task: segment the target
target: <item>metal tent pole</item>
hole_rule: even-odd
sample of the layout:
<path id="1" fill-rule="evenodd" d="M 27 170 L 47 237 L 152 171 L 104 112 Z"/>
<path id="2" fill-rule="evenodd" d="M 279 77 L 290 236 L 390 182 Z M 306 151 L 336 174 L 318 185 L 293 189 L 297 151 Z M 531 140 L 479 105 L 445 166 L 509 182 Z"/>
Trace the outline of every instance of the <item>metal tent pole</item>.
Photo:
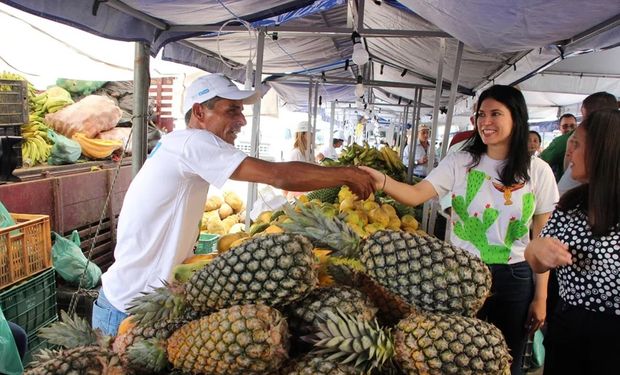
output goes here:
<path id="1" fill-rule="evenodd" d="M 250 156 L 257 158 L 259 157 L 259 147 L 261 100 L 258 100 L 253 106 L 252 130 L 251 139 L 251 147 Z M 254 86 L 255 90 L 260 90 L 261 88 L 263 61 L 265 32 L 262 28 L 258 35 L 257 45 L 256 64 L 254 80 Z M 248 183 L 248 188 L 246 206 L 246 217 L 245 221 L 246 229 L 248 229 L 251 223 L 250 213 L 257 196 L 257 183 Z"/>
<path id="2" fill-rule="evenodd" d="M 447 115 L 443 138 L 441 156 L 442 158 L 446 156 L 450 131 L 453 118 L 454 107 L 458 85 L 463 52 L 464 44 L 459 41 L 457 48 L 457 53 L 451 86 L 449 102 Z"/>
<path id="3" fill-rule="evenodd" d="M 399 155 L 401 160 L 404 154 L 404 148 L 406 147 L 407 133 L 407 120 L 410 106 L 408 105 L 404 106 L 404 110 L 401 116 L 401 123 L 402 127 L 400 141 L 400 150 Z"/>
<path id="4" fill-rule="evenodd" d="M 311 124 L 310 143 L 308 149 L 306 152 L 306 159 L 313 162 L 315 154 L 315 145 L 317 132 L 316 129 L 317 118 L 318 106 L 318 102 L 319 94 L 318 96 L 319 86 L 319 82 L 318 79 L 315 83 L 314 94 L 313 119 Z"/>
<path id="5" fill-rule="evenodd" d="M 150 84 L 149 73 L 149 63 L 150 59 L 149 52 L 150 48 L 148 44 L 144 42 L 135 42 L 134 75 L 134 111 L 132 121 L 132 175 L 135 176 L 139 171 L 146 160 L 147 152 L 147 134 L 148 92 Z"/>
<path id="6" fill-rule="evenodd" d="M 430 155 L 428 156 L 427 173 L 428 175 L 434 167 L 435 155 L 435 144 L 437 133 L 438 123 L 439 107 L 443 82 L 443 67 L 446 48 L 446 42 L 444 38 L 440 38 L 440 42 L 439 59 L 437 78 L 434 104 L 433 111 L 433 121 L 431 133 L 431 138 L 429 147 L 430 151 Z M 435 203 L 428 201 L 424 203 L 423 214 L 423 221 L 422 226 L 424 230 L 431 234 L 434 229 L 434 224 L 435 214 L 431 219 L 431 208 Z"/>

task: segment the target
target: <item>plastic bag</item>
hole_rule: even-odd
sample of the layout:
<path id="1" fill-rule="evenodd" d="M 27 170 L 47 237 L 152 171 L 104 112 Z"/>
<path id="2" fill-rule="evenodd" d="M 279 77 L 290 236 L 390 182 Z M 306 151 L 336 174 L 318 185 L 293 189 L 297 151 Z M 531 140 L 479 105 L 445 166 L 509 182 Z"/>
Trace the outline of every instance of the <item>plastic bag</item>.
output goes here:
<path id="1" fill-rule="evenodd" d="M 54 232 L 55 241 L 52 247 L 52 259 L 54 267 L 62 279 L 72 284 L 78 284 L 82 278 L 82 274 L 87 263 L 87 259 L 80 248 L 80 241 L 78 232 L 74 230 L 69 240 Z M 88 289 L 94 288 L 99 282 L 102 273 L 100 268 L 94 262 L 88 262 L 88 266 L 86 269 L 86 274 L 81 286 Z"/>
<path id="2" fill-rule="evenodd" d="M 545 353 L 545 348 L 543 344 L 544 337 L 541 331 L 537 330 L 534 335 L 532 347 L 532 364 L 534 368 L 539 368 L 544 365 Z"/>
<path id="3" fill-rule="evenodd" d="M 16 224 L 12 217 L 6 208 L 2 203 L 0 200 L 0 228 L 4 228 L 12 226 Z"/>
<path id="4" fill-rule="evenodd" d="M 45 120 L 48 125 L 53 127 L 55 131 L 67 137 L 71 137 L 74 133 L 82 133 L 88 138 L 95 138 L 97 134 L 103 131 L 109 130 L 115 127 L 121 117 L 121 110 L 112 100 L 106 97 L 94 95 L 89 95 L 74 104 L 65 107 L 58 112 L 47 114 Z"/>
<path id="5" fill-rule="evenodd" d="M 81 154 L 81 147 L 79 143 L 55 132 L 49 128 L 48 133 L 48 138 L 54 143 L 52 147 L 50 156 L 48 160 L 48 164 L 52 165 L 71 164 L 76 162 L 79 158 Z"/>
<path id="6" fill-rule="evenodd" d="M 288 202 L 286 198 L 280 194 L 275 191 L 271 186 L 266 185 L 258 191 L 258 196 L 250 213 L 250 217 L 254 222 L 262 212 L 270 210 L 271 211 L 275 211 L 279 209 Z"/>
<path id="7" fill-rule="evenodd" d="M 0 307 L 0 373 L 10 375 L 19 375 L 23 373 L 23 367 L 17 347 L 10 328 L 7 321 L 2 312 Z"/>

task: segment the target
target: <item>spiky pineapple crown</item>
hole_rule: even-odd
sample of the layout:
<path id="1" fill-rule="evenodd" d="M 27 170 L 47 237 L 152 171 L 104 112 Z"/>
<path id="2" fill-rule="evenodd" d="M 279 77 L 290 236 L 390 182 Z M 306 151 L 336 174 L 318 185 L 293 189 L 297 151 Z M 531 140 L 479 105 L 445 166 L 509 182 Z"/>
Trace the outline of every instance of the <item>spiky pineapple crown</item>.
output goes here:
<path id="1" fill-rule="evenodd" d="M 349 364 L 368 375 L 375 370 L 381 370 L 392 365 L 392 359 L 394 355 L 394 341 L 390 329 L 382 329 L 376 321 L 370 322 L 356 319 L 344 313 L 340 309 L 336 309 L 336 313 L 328 310 L 321 318 L 324 322 L 318 324 L 318 332 L 301 338 L 313 344 L 316 348 L 315 353 L 319 355 L 326 355 L 327 360 L 338 361 L 342 364 Z"/>
<path id="2" fill-rule="evenodd" d="M 112 338 L 103 334 L 100 330 L 94 330 L 86 320 L 76 315 L 72 317 L 62 309 L 60 315 L 60 321 L 55 322 L 48 326 L 40 329 L 38 335 L 39 337 L 48 340 L 49 344 L 60 346 L 66 348 L 74 348 L 80 346 L 98 346 L 104 348 L 108 348 L 111 342 Z"/>
<path id="3" fill-rule="evenodd" d="M 337 256 L 351 258 L 358 258 L 359 251 L 362 239 L 344 222 L 336 217 L 329 217 L 324 214 L 320 206 L 311 202 L 304 204 L 299 202 L 295 205 L 299 210 L 299 212 L 289 205 L 284 206 L 284 210 L 286 214 L 292 221 L 279 224 L 285 231 L 302 234 L 320 244 L 324 244 L 335 250 L 333 256 Z"/>
<path id="4" fill-rule="evenodd" d="M 185 289 L 183 284 L 174 282 L 170 283 L 164 281 L 162 287 L 155 288 L 151 292 L 143 294 L 133 299 L 127 310 L 129 314 L 133 315 L 133 320 L 137 326 L 147 326 L 149 323 L 163 320 L 179 318 L 185 313 L 188 307 L 185 297 Z"/>

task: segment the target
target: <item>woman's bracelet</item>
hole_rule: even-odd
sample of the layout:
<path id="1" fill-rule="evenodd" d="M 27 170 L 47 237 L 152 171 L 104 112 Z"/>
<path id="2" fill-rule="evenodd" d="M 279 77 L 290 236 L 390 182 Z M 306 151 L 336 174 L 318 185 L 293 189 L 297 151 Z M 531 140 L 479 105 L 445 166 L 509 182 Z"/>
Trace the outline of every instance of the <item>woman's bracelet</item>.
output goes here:
<path id="1" fill-rule="evenodd" d="M 381 190 L 384 190 L 386 185 L 387 180 L 387 176 L 384 172 L 383 175 L 384 173 L 384 178 L 383 185 Z"/>

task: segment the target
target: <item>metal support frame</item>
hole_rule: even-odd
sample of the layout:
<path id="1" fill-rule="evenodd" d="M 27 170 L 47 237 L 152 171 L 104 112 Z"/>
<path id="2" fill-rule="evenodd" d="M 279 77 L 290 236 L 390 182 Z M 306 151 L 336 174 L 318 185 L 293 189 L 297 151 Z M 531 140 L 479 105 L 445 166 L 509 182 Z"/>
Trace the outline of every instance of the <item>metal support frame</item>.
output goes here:
<path id="1" fill-rule="evenodd" d="M 323 81 L 324 84 L 328 84 L 341 85 L 346 84 L 355 85 L 357 82 L 356 78 L 340 77 L 325 75 L 325 77 L 316 75 L 292 73 L 284 75 L 275 74 L 270 77 L 269 81 L 303 82 L 306 82 L 310 78 L 312 79 L 320 77 Z M 382 87 L 405 88 L 413 89 L 418 88 L 435 89 L 435 85 L 431 84 L 414 84 L 402 82 L 398 82 L 374 80 L 368 80 L 364 79 L 362 83 L 363 83 L 365 87 Z"/>
<path id="2" fill-rule="evenodd" d="M 427 174 L 434 168 L 435 154 L 435 143 L 437 135 L 439 107 L 441 96 L 443 77 L 443 67 L 446 50 L 446 43 L 445 39 L 441 38 L 440 41 L 438 72 L 437 73 L 437 81 L 433 113 L 433 119 L 429 149 L 430 149 L 427 165 Z M 424 203 L 423 212 L 423 218 L 422 226 L 425 231 L 432 234 L 432 230 L 434 229 L 434 216 L 432 221 L 430 218 L 431 208 L 434 203 L 431 200 Z"/>
<path id="3" fill-rule="evenodd" d="M 407 119 L 410 107 L 409 105 L 405 106 L 405 107 L 401 117 L 401 122 L 402 128 L 401 132 L 399 156 L 400 156 L 401 160 L 404 154 L 404 148 L 406 147 L 407 131 Z M 416 91 L 417 93 L 417 88 Z"/>
<path id="4" fill-rule="evenodd" d="M 458 83 L 459 79 L 464 45 L 460 40 L 457 47 L 457 52 L 454 70 L 451 85 L 447 116 L 444 131 L 442 146 L 441 158 L 445 157 L 447 152 L 448 147 L 448 143 L 451 126 L 453 118 L 454 106 L 456 98 L 456 87 L 458 87 Z"/>
<path id="5" fill-rule="evenodd" d="M 310 143 L 308 148 L 306 151 L 306 159 L 313 162 L 315 155 L 315 147 L 316 133 L 317 135 L 316 129 L 318 106 L 318 101 L 319 81 L 315 81 L 314 95 L 313 118 L 311 125 L 310 132 Z"/>
<path id="6" fill-rule="evenodd" d="M 415 98 L 414 102 L 415 106 L 412 115 L 411 123 L 412 125 L 411 134 L 412 132 L 411 142 L 409 146 L 409 159 L 407 169 L 407 182 L 412 184 L 413 178 L 413 164 L 415 160 L 415 156 L 417 151 L 417 134 L 419 126 L 421 107 L 422 94 L 422 90 L 420 89 L 415 91 Z"/>
<path id="7" fill-rule="evenodd" d="M 332 103 L 331 101 L 330 112 L 330 125 L 329 132 L 328 145 L 333 146 L 333 139 L 335 123 L 336 103 L 334 100 Z"/>
<path id="8" fill-rule="evenodd" d="M 150 84 L 149 73 L 149 64 L 150 60 L 149 51 L 149 44 L 142 42 L 135 42 L 134 75 L 134 111 L 132 121 L 132 177 L 137 174 L 146 160 L 147 152 L 147 134 L 148 92 Z"/>
<path id="9" fill-rule="evenodd" d="M 250 156 L 257 158 L 259 157 L 260 124 L 261 100 L 258 100 L 253 106 L 252 130 L 251 139 L 251 147 Z M 259 90 L 261 85 L 264 51 L 265 30 L 260 29 L 258 36 L 257 45 L 256 64 L 254 80 L 254 86 L 255 90 Z M 253 183 L 248 183 L 248 188 L 246 204 L 246 211 L 247 213 L 245 223 L 247 230 L 251 223 L 250 213 L 257 196 L 257 184 L 252 182 Z"/>

